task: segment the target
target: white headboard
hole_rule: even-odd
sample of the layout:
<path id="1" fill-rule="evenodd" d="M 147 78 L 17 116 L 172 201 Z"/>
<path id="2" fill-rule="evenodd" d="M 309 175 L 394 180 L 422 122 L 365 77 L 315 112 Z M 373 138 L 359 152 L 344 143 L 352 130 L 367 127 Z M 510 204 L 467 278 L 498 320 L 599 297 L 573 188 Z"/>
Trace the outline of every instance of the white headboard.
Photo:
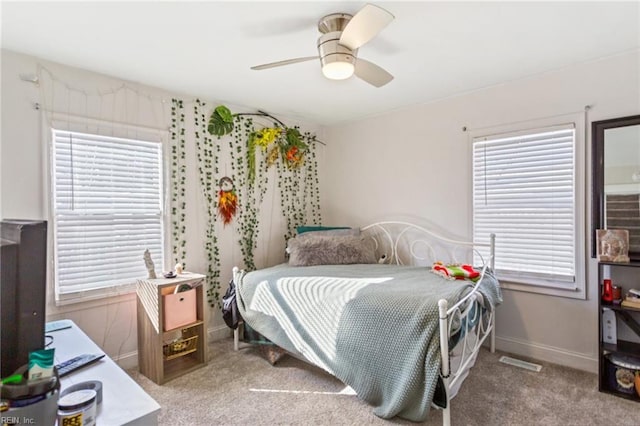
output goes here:
<path id="1" fill-rule="evenodd" d="M 495 244 L 495 237 L 492 233 L 489 244 L 480 244 L 467 241 L 454 240 L 440 235 L 433 231 L 412 223 L 399 221 L 385 221 L 371 224 L 361 228 L 362 235 L 374 239 L 376 246 L 376 251 L 381 263 L 390 263 L 402 265 L 431 266 L 433 262 L 440 261 L 446 263 L 473 263 L 474 259 L 480 259 L 482 266 L 488 263 L 489 268 L 493 268 L 493 259 Z"/>

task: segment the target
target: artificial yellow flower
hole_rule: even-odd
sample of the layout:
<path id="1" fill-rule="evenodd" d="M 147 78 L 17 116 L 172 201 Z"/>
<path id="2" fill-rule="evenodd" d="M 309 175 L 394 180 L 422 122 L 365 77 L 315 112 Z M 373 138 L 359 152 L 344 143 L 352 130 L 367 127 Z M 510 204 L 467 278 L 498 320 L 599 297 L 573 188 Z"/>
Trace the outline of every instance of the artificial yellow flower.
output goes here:
<path id="1" fill-rule="evenodd" d="M 280 135 L 283 129 L 277 128 L 264 128 L 257 132 L 255 141 L 257 145 L 261 146 L 264 152 L 267 148 L 271 143 L 273 143 Z"/>

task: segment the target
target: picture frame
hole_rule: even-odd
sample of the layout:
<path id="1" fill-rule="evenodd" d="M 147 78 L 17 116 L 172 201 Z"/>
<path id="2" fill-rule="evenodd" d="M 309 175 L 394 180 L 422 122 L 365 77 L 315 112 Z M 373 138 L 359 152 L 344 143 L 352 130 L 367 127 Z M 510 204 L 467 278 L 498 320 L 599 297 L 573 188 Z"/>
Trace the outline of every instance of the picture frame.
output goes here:
<path id="1" fill-rule="evenodd" d="M 596 229 L 597 239 L 597 257 L 599 262 L 626 263 L 630 263 L 629 252 L 629 231 L 622 229 Z"/>

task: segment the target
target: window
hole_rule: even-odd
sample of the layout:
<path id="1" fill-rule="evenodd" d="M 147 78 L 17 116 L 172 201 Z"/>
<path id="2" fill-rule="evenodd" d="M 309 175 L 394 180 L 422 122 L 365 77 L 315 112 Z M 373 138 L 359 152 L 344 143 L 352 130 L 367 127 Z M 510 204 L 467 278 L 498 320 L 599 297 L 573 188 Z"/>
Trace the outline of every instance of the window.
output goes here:
<path id="1" fill-rule="evenodd" d="M 629 235 L 629 252 L 640 252 L 640 238 L 636 232 L 631 231 L 640 230 L 640 194 L 636 193 L 614 192 L 605 195 L 605 203 L 606 229 L 623 229 L 630 230 Z"/>
<path id="2" fill-rule="evenodd" d="M 57 301 L 100 297 L 131 289 L 137 278 L 146 277 L 147 272 L 143 259 L 144 250 L 149 249 L 157 269 L 162 270 L 163 250 L 163 204 L 162 143 L 112 137 L 52 129 L 52 171 L 54 242 L 54 276 Z"/>
<path id="3" fill-rule="evenodd" d="M 581 224 L 576 187 L 576 136 L 574 126 L 569 125 L 522 132 L 473 138 L 473 235 L 476 242 L 488 242 L 490 233 L 496 234 L 496 252 L 495 267 L 498 277 L 502 280 L 528 290 L 545 293 L 558 294 L 557 290 L 574 291 L 580 289 L 578 269 L 581 262 Z"/>

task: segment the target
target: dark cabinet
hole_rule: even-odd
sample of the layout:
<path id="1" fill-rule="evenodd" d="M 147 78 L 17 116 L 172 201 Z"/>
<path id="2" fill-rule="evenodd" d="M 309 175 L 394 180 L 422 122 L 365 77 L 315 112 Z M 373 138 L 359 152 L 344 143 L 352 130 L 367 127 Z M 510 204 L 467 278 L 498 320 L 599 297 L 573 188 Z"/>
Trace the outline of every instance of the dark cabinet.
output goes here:
<path id="1" fill-rule="evenodd" d="M 631 308 L 612 303 L 605 303 L 599 296 L 599 351 L 598 355 L 599 363 L 599 371 L 598 378 L 600 391 L 640 402 L 640 378 L 638 374 L 640 370 L 640 320 L 640 309 Z M 598 282 L 601 287 L 605 276 L 605 268 L 609 268 L 609 274 L 615 285 L 622 281 L 622 299 L 629 288 L 640 288 L 640 262 L 622 263 L 599 262 L 598 267 Z M 629 329 L 631 338 L 621 338 L 621 331 L 624 326 Z M 606 331 L 611 321 L 617 330 L 615 334 Z M 616 277 L 622 276 L 627 277 L 621 280 Z"/>

